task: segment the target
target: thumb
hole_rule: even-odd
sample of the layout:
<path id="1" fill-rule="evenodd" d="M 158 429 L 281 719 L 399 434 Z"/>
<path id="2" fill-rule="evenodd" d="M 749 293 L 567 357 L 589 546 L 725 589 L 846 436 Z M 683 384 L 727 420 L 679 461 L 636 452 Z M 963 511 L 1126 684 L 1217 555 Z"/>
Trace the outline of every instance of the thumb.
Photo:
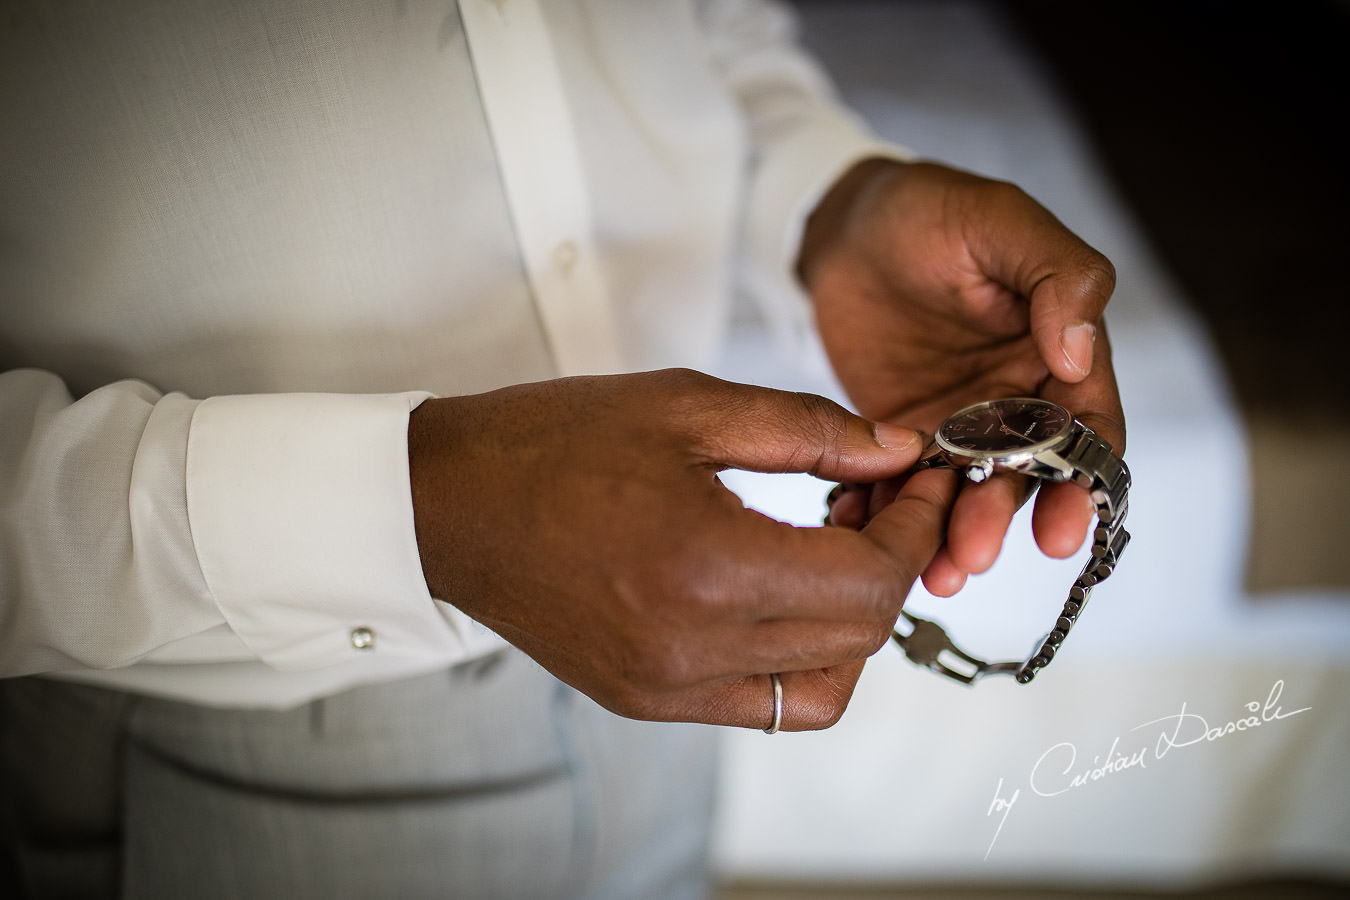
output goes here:
<path id="1" fill-rule="evenodd" d="M 1104 257 L 1084 260 L 1081 265 L 1058 272 L 1038 282 L 1030 295 L 1031 330 L 1040 356 L 1054 375 L 1063 382 L 1076 384 L 1086 378 L 1092 370 L 1096 343 L 1101 328 L 1101 313 L 1113 290 L 1115 278 L 1114 271 Z"/>
<path id="2" fill-rule="evenodd" d="M 1110 261 L 1056 219 L 1049 211 L 1016 187 L 1004 184 L 1002 190 L 974 195 L 986 202 L 976 206 L 971 231 L 971 252 L 986 275 L 1028 300 L 1031 331 L 1042 361 L 1056 378 L 1067 383 L 1080 383 L 1093 367 L 1093 346 L 1105 308 L 1115 287 L 1116 273 Z"/>
<path id="3" fill-rule="evenodd" d="M 870 482 L 892 477 L 909 468 L 919 457 L 924 442 L 917 431 L 886 423 L 875 423 L 853 414 L 830 399 L 808 393 L 796 393 L 723 382 L 726 395 L 711 408 L 700 432 L 701 450 L 717 466 L 772 473 L 803 472 L 828 480 Z"/>

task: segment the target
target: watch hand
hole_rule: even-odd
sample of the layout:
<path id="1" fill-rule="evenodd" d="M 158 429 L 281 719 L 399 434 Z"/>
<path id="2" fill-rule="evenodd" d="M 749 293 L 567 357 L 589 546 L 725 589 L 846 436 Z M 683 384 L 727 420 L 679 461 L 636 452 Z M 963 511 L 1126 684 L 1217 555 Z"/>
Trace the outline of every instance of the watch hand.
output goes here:
<path id="1" fill-rule="evenodd" d="M 999 428 L 1002 433 L 1012 435 L 1021 436 L 1020 434 L 1007 425 L 1001 410 L 995 410 L 997 416 L 999 421 Z"/>
<path id="2" fill-rule="evenodd" d="M 994 410 L 999 421 L 999 430 L 1004 434 L 1020 438 L 1028 444 L 1033 444 L 1036 442 L 1028 435 L 1017 431 L 1006 424 L 1001 410 Z M 1034 424 L 1030 427 L 1034 428 Z M 1032 430 L 1029 427 L 1028 431 Z"/>

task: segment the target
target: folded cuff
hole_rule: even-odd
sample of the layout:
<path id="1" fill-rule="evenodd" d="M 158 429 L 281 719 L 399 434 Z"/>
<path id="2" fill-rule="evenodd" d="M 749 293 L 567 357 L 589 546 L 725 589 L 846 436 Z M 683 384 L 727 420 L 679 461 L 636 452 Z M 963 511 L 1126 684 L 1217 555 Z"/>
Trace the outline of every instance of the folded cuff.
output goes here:
<path id="1" fill-rule="evenodd" d="M 430 395 L 407 393 L 386 395 L 283 394 L 214 397 L 201 402 L 192 417 L 187 450 L 187 507 L 193 542 L 205 581 L 229 626 L 261 661 L 281 670 L 307 669 L 346 661 L 361 653 L 454 661 L 470 656 L 478 631 L 464 614 L 430 597 L 423 577 L 415 534 L 408 470 L 407 431 L 409 413 Z"/>

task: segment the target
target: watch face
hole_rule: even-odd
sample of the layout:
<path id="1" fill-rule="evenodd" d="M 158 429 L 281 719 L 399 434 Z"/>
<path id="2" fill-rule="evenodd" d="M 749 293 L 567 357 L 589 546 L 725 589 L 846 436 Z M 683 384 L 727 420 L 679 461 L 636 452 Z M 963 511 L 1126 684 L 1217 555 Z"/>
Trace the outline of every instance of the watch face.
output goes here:
<path id="1" fill-rule="evenodd" d="M 1053 403 L 1036 398 L 1008 398 L 976 404 L 955 413 L 942 424 L 936 436 L 937 442 L 943 449 L 956 454 L 986 458 L 1031 453 L 1051 447 L 1069 432 L 1072 426 L 1072 418 L 1067 410 Z"/>

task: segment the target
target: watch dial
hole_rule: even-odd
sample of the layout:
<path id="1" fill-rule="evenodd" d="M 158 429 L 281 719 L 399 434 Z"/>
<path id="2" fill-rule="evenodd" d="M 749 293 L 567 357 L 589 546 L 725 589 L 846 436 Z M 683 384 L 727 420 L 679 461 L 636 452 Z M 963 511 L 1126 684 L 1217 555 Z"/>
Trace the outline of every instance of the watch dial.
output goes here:
<path id="1" fill-rule="evenodd" d="M 944 422 L 939 432 L 940 441 L 956 449 L 983 454 L 1004 454 L 1027 450 L 1058 438 L 1070 427 L 1072 419 L 1066 410 L 1056 404 L 1035 398 L 1009 398 L 977 404 L 957 412 Z"/>

